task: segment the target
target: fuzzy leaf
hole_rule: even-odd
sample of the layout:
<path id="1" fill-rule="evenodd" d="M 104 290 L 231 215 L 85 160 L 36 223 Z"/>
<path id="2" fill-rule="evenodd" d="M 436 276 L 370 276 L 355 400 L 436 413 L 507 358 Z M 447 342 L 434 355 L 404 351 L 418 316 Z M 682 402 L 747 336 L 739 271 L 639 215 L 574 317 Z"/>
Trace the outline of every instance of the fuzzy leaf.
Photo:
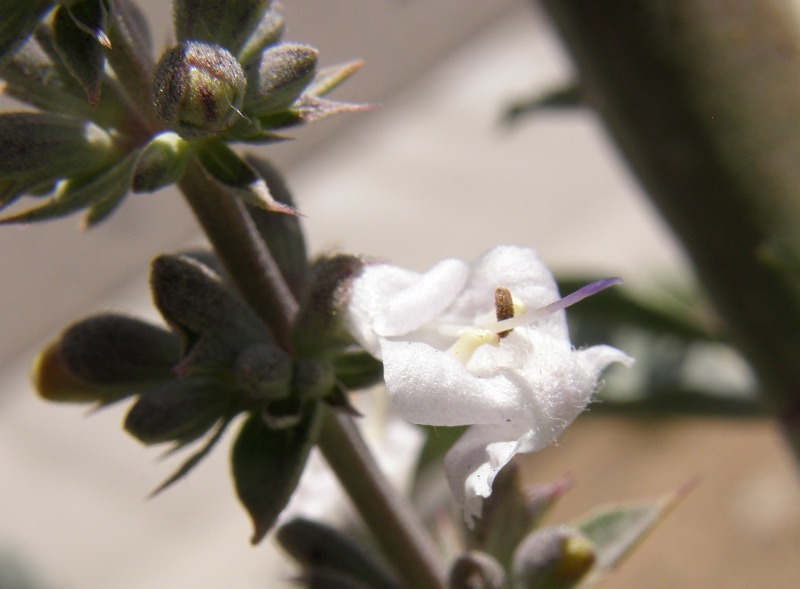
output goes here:
<path id="1" fill-rule="evenodd" d="M 145 86 L 142 81 L 151 79 L 154 67 L 148 21 L 136 4 L 130 0 L 112 0 L 108 32 L 111 50 L 106 51 L 106 56 L 118 80 L 139 107 L 143 108 L 151 103 L 151 95 L 150 88 Z"/>
<path id="2" fill-rule="evenodd" d="M 503 115 L 504 123 L 515 123 L 524 116 L 532 115 L 548 110 L 558 110 L 577 109 L 585 106 L 583 92 L 576 82 L 527 99 L 519 101 L 509 106 Z"/>
<path id="3" fill-rule="evenodd" d="M 266 182 L 258 174 L 224 143 L 217 141 L 211 141 L 206 144 L 198 152 L 199 159 L 212 181 L 241 199 L 247 204 L 270 211 L 294 215 L 298 214 L 296 210 L 289 205 L 278 202 L 272 195 Z"/>
<path id="4" fill-rule="evenodd" d="M 694 482 L 691 482 L 670 495 L 642 505 L 614 506 L 598 508 L 571 524 L 578 529 L 596 546 L 596 564 L 590 577 L 582 587 L 592 586 L 598 582 L 633 550 L 694 486 Z"/>
<path id="5" fill-rule="evenodd" d="M 113 154 L 112 140 L 107 133 L 95 125 L 69 116 L 47 113 L 25 112 L 0 113 L 0 177 L 20 179 L 24 182 L 36 181 L 40 182 L 74 176 L 103 166 Z"/>
<path id="6" fill-rule="evenodd" d="M 248 71 L 248 84 L 244 107 L 246 112 L 256 117 L 282 110 L 290 106 L 314 77 L 318 53 L 316 49 L 307 45 L 287 43 L 281 43 L 262 52 L 258 61 Z"/>
<path id="7" fill-rule="evenodd" d="M 73 7 L 61 6 L 56 10 L 53 23 L 54 44 L 65 65 L 74 78 L 81 84 L 91 105 L 99 103 L 101 83 L 104 66 L 104 59 L 101 43 L 108 44 L 108 39 L 103 31 L 106 26 L 107 15 L 100 0 L 89 0 L 77 4 Z"/>
<path id="8" fill-rule="evenodd" d="M 185 170 L 188 159 L 188 151 L 186 142 L 175 133 L 167 131 L 156 136 L 143 148 L 135 166 L 132 182 L 132 188 L 134 192 L 154 192 L 179 180 Z"/>
<path id="9" fill-rule="evenodd" d="M 309 95 L 318 96 L 324 96 L 336 88 L 354 74 L 362 67 L 364 62 L 361 60 L 357 60 L 327 67 L 319 70 L 312 81 L 306 88 L 305 93 Z"/>
<path id="10" fill-rule="evenodd" d="M 91 383 L 104 384 L 143 383 L 169 379 L 173 376 L 171 370 L 180 358 L 180 347 L 178 339 L 170 332 L 162 328 L 125 315 L 109 313 L 95 316 L 79 321 L 65 330 L 59 341 L 60 355 L 67 369 L 77 377 Z"/>
<path id="11" fill-rule="evenodd" d="M 133 152 L 104 171 L 85 177 L 68 180 L 61 186 L 55 196 L 44 204 L 1 219 L 0 224 L 38 222 L 66 216 L 81 209 L 105 202 L 107 199 L 117 201 L 125 196 L 129 188 L 135 160 L 137 153 Z"/>
<path id="12" fill-rule="evenodd" d="M 289 109 L 259 117 L 259 123 L 263 129 L 279 129 L 304 124 L 310 124 L 334 115 L 371 110 L 374 106 L 367 104 L 361 104 L 337 102 L 319 98 L 309 94 L 304 94 Z"/>
<path id="13" fill-rule="evenodd" d="M 219 420 L 230 413 L 235 397 L 227 386 L 216 380 L 190 377 L 183 379 L 175 379 L 161 383 L 141 394 L 126 416 L 124 427 L 131 434 L 144 444 L 154 444 L 172 441 L 184 443 L 194 440 L 205 434 Z"/>
<path id="14" fill-rule="evenodd" d="M 288 502 L 300 478 L 311 448 L 316 441 L 320 414 L 318 404 L 314 403 L 307 406 L 299 422 L 295 427 L 282 429 L 269 429 L 259 415 L 251 415 L 241 428 L 233 448 L 232 457 L 232 470 L 238 496 L 252 519 L 254 530 L 251 542 L 256 545 L 273 526 L 278 516 Z"/>
<path id="15" fill-rule="evenodd" d="M 260 234 L 280 269 L 284 279 L 297 298 L 302 295 L 308 279 L 309 270 L 307 250 L 299 218 L 295 215 L 275 215 L 261 207 L 248 206 L 249 212 Z M 295 205 L 291 192 L 280 173 L 266 160 L 249 155 L 245 161 L 266 183 L 269 191 L 274 199 L 291 207 Z"/>
<path id="16" fill-rule="evenodd" d="M 271 2 L 267 10 L 263 12 L 257 25 L 250 33 L 244 41 L 238 52 L 237 57 L 242 65 L 247 65 L 256 60 L 264 48 L 279 41 L 283 34 L 285 29 L 285 19 L 282 13 L 282 6 L 277 2 Z"/>
<path id="17" fill-rule="evenodd" d="M 334 571 L 361 582 L 372 589 L 399 589 L 397 582 L 389 571 L 351 539 L 337 529 L 316 521 L 298 518 L 280 527 L 277 532 L 276 538 L 281 547 L 306 570 L 321 569 Z"/>
<path id="18" fill-rule="evenodd" d="M 336 352 L 338 347 L 354 341 L 343 323 L 343 311 L 349 300 L 350 288 L 354 279 L 359 275 L 365 263 L 360 257 L 343 254 L 327 258 L 322 258 L 315 263 L 306 295 L 301 302 L 293 327 L 293 341 L 297 352 L 303 355 L 319 355 Z"/>
<path id="19" fill-rule="evenodd" d="M 245 41 L 258 26 L 263 16 L 269 10 L 270 0 L 230 0 L 224 3 L 217 0 L 176 0 L 173 4 L 174 25 L 178 41 L 197 40 L 218 44 L 236 55 Z"/>
<path id="20" fill-rule="evenodd" d="M 0 4 L 0 13 L 2 17 L 0 21 L 0 68 L 26 40 L 36 27 L 44 15 L 54 3 L 48 0 L 3 0 Z"/>

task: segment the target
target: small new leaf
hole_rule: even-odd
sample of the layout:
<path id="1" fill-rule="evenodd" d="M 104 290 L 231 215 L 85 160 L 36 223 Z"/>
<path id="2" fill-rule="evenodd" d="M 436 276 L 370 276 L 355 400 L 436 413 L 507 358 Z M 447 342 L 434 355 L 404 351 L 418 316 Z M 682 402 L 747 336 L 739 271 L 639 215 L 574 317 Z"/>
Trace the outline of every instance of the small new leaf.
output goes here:
<path id="1" fill-rule="evenodd" d="M 273 197 L 265 180 L 250 166 L 241 160 L 239 156 L 226 145 L 219 141 L 211 141 L 204 145 L 202 149 L 198 150 L 198 156 L 211 181 L 241 199 L 247 204 L 270 211 L 294 215 L 299 214 L 293 207 L 279 202 Z"/>
<path id="2" fill-rule="evenodd" d="M 251 415 L 241 428 L 232 450 L 232 470 L 238 497 L 250 515 L 255 529 L 251 540 L 253 544 L 260 542 L 274 524 L 278 516 L 286 505 L 300 478 L 311 448 L 316 440 L 319 422 L 319 404 L 308 404 L 297 426 L 283 429 L 270 429 L 258 414 Z"/>
<path id="3" fill-rule="evenodd" d="M 82 86 L 91 105 L 96 105 L 100 99 L 101 82 L 104 66 L 104 59 L 101 43 L 109 44 L 103 30 L 107 16 L 100 1 L 85 1 L 73 7 L 61 6 L 56 10 L 53 23 L 54 43 L 57 50 L 69 72 Z"/>

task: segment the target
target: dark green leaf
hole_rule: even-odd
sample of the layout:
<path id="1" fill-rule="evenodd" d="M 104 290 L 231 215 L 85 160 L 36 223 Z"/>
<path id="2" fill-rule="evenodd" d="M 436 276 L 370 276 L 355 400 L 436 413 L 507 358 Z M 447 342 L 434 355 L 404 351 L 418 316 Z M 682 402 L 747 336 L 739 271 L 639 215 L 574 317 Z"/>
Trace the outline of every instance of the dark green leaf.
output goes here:
<path id="1" fill-rule="evenodd" d="M 306 244 L 298 216 L 292 215 L 276 215 L 260 207 L 248 206 L 249 212 L 260 234 L 280 269 L 284 279 L 296 297 L 300 297 L 305 288 L 309 272 Z M 254 156 L 247 156 L 246 161 L 265 182 L 274 199 L 291 207 L 295 206 L 291 193 L 282 176 L 268 161 Z"/>
<path id="2" fill-rule="evenodd" d="M 379 562 L 348 537 L 338 530 L 322 523 L 300 518 L 291 521 L 278 529 L 276 538 L 283 549 L 307 571 L 316 569 L 331 570 L 364 583 L 364 586 L 374 589 L 399 589 L 397 582 L 389 571 Z"/>
<path id="3" fill-rule="evenodd" d="M 11 56 L 25 41 L 33 31 L 45 14 L 54 3 L 48 0 L 1 0 L 0 5 L 0 46 L 0 69 Z"/>
<path id="4" fill-rule="evenodd" d="M 257 29 L 265 14 L 269 10 L 270 0 L 230 0 L 223 2 L 216 0 L 177 0 L 173 3 L 175 31 L 179 41 L 194 40 L 204 41 L 220 45 L 236 55 L 249 36 Z"/>
<path id="5" fill-rule="evenodd" d="M 310 451 L 316 440 L 320 414 L 318 404 L 308 404 L 301 420 L 294 428 L 280 429 L 269 429 L 259 415 L 251 415 L 244 424 L 233 447 L 232 462 L 233 475 L 238 496 L 252 519 L 254 531 L 251 541 L 256 545 L 273 526 L 278 516 L 288 502 L 300 478 Z"/>
<path id="6" fill-rule="evenodd" d="M 360 351 L 344 352 L 334 357 L 333 363 L 337 381 L 347 390 L 357 390 L 373 386 L 382 380 L 383 374 L 383 363 L 370 354 L 359 350 Z"/>
<path id="7" fill-rule="evenodd" d="M 129 189 L 133 168 L 137 153 L 132 153 L 104 171 L 81 178 L 76 178 L 66 181 L 59 189 L 55 196 L 43 205 L 29 209 L 1 219 L 0 224 L 38 222 L 66 216 L 81 209 L 103 203 L 108 199 L 117 201 L 123 197 Z"/>
<path id="8" fill-rule="evenodd" d="M 563 109 L 577 109 L 585 106 L 584 98 L 581 89 L 578 84 L 574 83 L 515 103 L 508 107 L 503 117 L 505 123 L 515 123 L 524 116 L 537 114 L 541 111 Z"/>
<path id="9" fill-rule="evenodd" d="M 285 110 L 259 117 L 259 123 L 263 129 L 277 129 L 316 122 L 333 115 L 371 110 L 374 106 L 367 104 L 359 104 L 329 101 L 309 94 L 303 94 L 293 105 L 290 109 Z"/>
<path id="10" fill-rule="evenodd" d="M 206 457 L 221 438 L 231 421 L 231 417 L 226 417 L 219 422 L 214 431 L 200 449 L 189 457 L 176 471 L 154 490 L 150 493 L 150 497 L 157 495 L 185 476 Z M 189 442 L 181 441 L 169 452 L 171 453 L 180 448 L 182 448 Z"/>
<path id="11" fill-rule="evenodd" d="M 111 5 L 108 33 L 111 49 L 106 51 L 106 56 L 121 85 L 126 89 L 132 100 L 141 110 L 145 117 L 148 113 L 152 98 L 150 88 L 147 84 L 152 78 L 154 64 L 151 49 L 150 35 L 147 20 L 135 3 L 130 0 L 112 0 Z"/>
<path id="12" fill-rule="evenodd" d="M 104 63 L 103 51 L 98 36 L 107 41 L 103 30 L 106 15 L 99 0 L 91 0 L 80 3 L 73 7 L 60 6 L 56 11 L 53 23 L 54 44 L 65 65 L 74 78 L 81 84 L 91 105 L 95 105 L 99 102 Z"/>
<path id="13" fill-rule="evenodd" d="M 244 41 L 237 55 L 238 59 L 242 65 L 247 65 L 256 60 L 263 49 L 268 46 L 279 41 L 285 30 L 285 20 L 279 3 L 275 2 L 269 4 L 268 10 L 263 12 L 256 26 Z"/>
<path id="14" fill-rule="evenodd" d="M 154 444 L 172 441 L 184 443 L 195 440 L 204 434 L 222 418 L 230 414 L 235 400 L 232 390 L 218 381 L 210 379 L 188 377 L 184 379 L 175 379 L 161 383 L 141 394 L 126 416 L 124 427 L 131 434 L 145 444 Z"/>
<path id="15" fill-rule="evenodd" d="M 299 213 L 289 205 L 277 201 L 270 192 L 268 185 L 256 172 L 252 167 L 247 164 L 225 144 L 219 141 L 209 141 L 198 152 L 199 158 L 210 179 L 221 187 L 241 199 L 247 204 L 265 209 L 269 211 L 295 215 Z"/>
<path id="16" fill-rule="evenodd" d="M 321 258 L 314 265 L 306 295 L 300 302 L 300 306 L 293 327 L 293 341 L 298 354 L 312 356 L 335 353 L 340 346 L 355 342 L 342 322 L 344 306 L 348 303 L 351 283 L 360 273 L 364 264 L 362 259 L 355 256 L 342 254 L 328 258 Z"/>
<path id="17" fill-rule="evenodd" d="M 27 112 L 0 113 L 0 177 L 19 179 L 25 182 L 43 182 L 54 179 L 75 176 L 91 170 L 100 169 L 114 155 L 112 141 L 107 133 L 95 125 L 79 119 L 58 114 Z"/>
<path id="18" fill-rule="evenodd" d="M 173 376 L 172 369 L 180 358 L 180 344 L 177 338 L 167 330 L 125 315 L 113 314 L 102 314 L 82 320 L 66 329 L 60 339 L 59 350 L 65 366 L 77 377 L 91 383 L 103 384 L 146 383 L 169 379 Z"/>

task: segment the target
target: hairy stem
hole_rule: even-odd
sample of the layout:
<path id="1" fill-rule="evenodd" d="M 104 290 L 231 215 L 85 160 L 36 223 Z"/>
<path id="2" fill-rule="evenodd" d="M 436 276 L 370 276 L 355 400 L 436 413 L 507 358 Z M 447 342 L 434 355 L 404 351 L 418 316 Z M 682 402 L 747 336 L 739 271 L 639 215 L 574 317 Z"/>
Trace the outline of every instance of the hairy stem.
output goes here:
<path id="1" fill-rule="evenodd" d="M 617 144 L 668 223 L 681 240 L 709 294 L 735 341 L 759 374 L 767 407 L 778 417 L 796 454 L 800 458 L 800 229 L 800 40 L 794 4 L 788 0 L 661 2 L 646 0 L 543 0 L 578 66 L 583 95 L 602 117 Z"/>
<path id="2" fill-rule="evenodd" d="M 445 572 L 442 568 L 436 550 L 414 512 L 398 496 L 382 474 L 349 416 L 328 410 L 324 420 L 319 442 L 321 450 L 326 460 L 339 479 L 362 518 L 372 529 L 387 558 L 395 567 L 409 589 L 441 589 L 444 585 Z"/>
<path id="3" fill-rule="evenodd" d="M 277 344 L 287 350 L 291 350 L 291 323 L 297 308 L 297 304 L 277 265 L 267 249 L 243 203 L 213 183 L 208 177 L 199 162 L 192 158 L 178 184 L 218 255 L 245 300 L 259 315 L 271 330 Z"/>

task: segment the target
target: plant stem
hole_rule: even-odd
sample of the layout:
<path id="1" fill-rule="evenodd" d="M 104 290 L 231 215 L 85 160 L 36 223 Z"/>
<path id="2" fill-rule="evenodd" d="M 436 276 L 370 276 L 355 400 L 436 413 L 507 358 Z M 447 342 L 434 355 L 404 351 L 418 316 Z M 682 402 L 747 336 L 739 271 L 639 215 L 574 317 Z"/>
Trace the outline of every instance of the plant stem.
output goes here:
<path id="1" fill-rule="evenodd" d="M 436 557 L 436 550 L 416 515 L 395 491 L 379 469 L 350 417 L 327 410 L 318 444 L 329 464 L 377 541 L 385 550 L 386 559 L 395 564 L 398 572 L 410 589 L 442 589 L 445 575 Z M 247 301 L 272 329 L 277 342 L 289 349 L 291 321 L 296 311 L 297 304 L 243 204 L 210 181 L 196 160 L 192 160 L 178 184 L 231 277 Z"/>
<path id="2" fill-rule="evenodd" d="M 645 0 L 543 0 L 575 60 L 584 97 L 599 112 L 617 144 L 668 223 L 681 240 L 711 298 L 737 344 L 759 374 L 766 404 L 778 419 L 796 456 L 800 459 L 800 233 L 800 53 L 800 35 L 792 2 L 779 0 L 664 2 Z"/>
<path id="3" fill-rule="evenodd" d="M 320 448 L 326 460 L 339 479 L 364 521 L 370 525 L 387 558 L 395 567 L 409 589 L 440 589 L 445 586 L 445 573 L 437 556 L 437 551 L 415 514 L 405 502 L 401 501 L 381 472 L 350 417 L 328 409 L 324 418 L 319 442 Z"/>
<path id="4" fill-rule="evenodd" d="M 271 330 L 277 344 L 287 351 L 291 351 L 291 323 L 297 308 L 297 303 L 282 276 L 280 270 L 267 249 L 243 203 L 229 194 L 213 182 L 196 159 L 192 158 L 178 184 L 218 255 L 245 300 L 259 315 Z"/>

